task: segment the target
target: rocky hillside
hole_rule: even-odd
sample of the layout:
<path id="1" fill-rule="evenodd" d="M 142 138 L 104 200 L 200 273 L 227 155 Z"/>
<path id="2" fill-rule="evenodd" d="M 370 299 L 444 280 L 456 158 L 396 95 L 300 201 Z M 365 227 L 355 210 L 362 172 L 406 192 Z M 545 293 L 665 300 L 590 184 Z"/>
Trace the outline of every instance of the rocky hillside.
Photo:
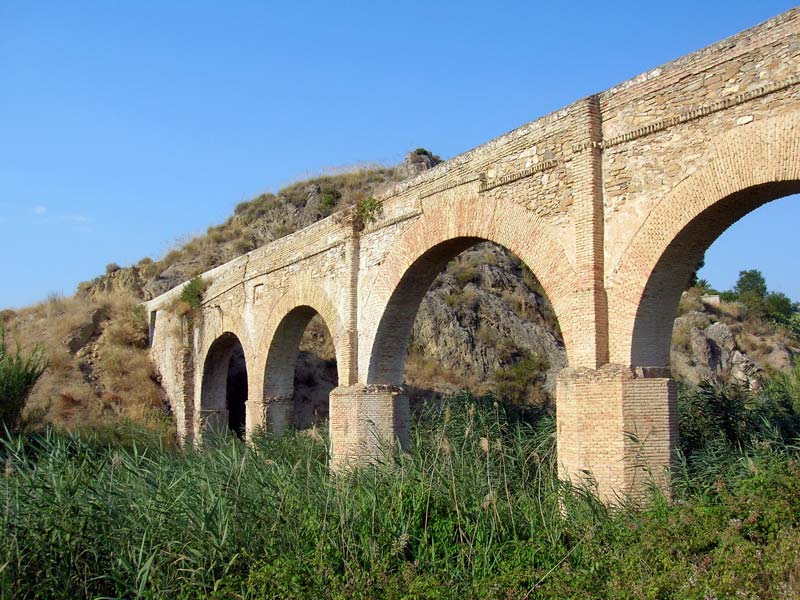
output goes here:
<path id="1" fill-rule="evenodd" d="M 137 312 L 137 302 L 160 294 L 191 277 L 373 195 L 383 187 L 434 166 L 440 159 L 424 149 L 417 149 L 395 168 L 377 168 L 311 179 L 238 205 L 232 217 L 157 260 L 145 259 L 130 267 L 108 266 L 106 274 L 81 285 L 74 299 L 54 298 L 41 305 L 15 313 L 7 311 L 0 314 L 10 336 L 29 348 L 36 342 L 45 344 L 52 365 L 35 390 L 30 406 L 54 421 L 71 426 L 122 417 L 140 421 L 158 420 L 165 407 L 157 376 L 146 357 L 144 315 Z M 517 258 L 495 244 L 482 243 L 459 255 L 435 281 L 420 307 L 408 349 L 406 380 L 415 401 L 466 387 L 478 393 L 494 392 L 511 403 L 551 408 L 556 372 L 567 363 L 564 347 L 553 311 L 536 278 Z M 762 370 L 786 368 L 800 351 L 799 341 L 782 329 L 750 315 L 737 304 L 702 302 L 700 290 L 692 289 L 684 297 L 673 335 L 672 365 L 675 377 L 690 384 L 703 380 L 736 381 L 755 387 Z M 337 384 L 333 345 L 323 323 L 315 319 L 303 339 L 296 377 L 296 424 L 304 427 L 327 417 L 327 393 Z"/>
<path id="2" fill-rule="evenodd" d="M 765 372 L 789 369 L 800 353 L 800 341 L 788 331 L 752 314 L 739 304 L 721 301 L 715 296 L 703 296 L 701 289 L 693 288 L 685 293 L 680 305 L 680 312 L 674 323 L 671 353 L 671 366 L 674 378 L 688 384 L 696 384 L 702 381 L 733 382 L 753 388 L 758 387 L 760 376 Z"/>

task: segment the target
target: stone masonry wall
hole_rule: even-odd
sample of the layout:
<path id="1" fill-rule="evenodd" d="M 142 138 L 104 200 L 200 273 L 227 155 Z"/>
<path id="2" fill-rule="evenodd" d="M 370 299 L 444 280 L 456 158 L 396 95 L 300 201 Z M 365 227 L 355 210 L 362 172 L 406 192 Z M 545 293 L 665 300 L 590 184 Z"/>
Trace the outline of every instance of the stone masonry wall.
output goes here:
<path id="1" fill-rule="evenodd" d="M 433 278 L 454 255 L 482 239 L 507 247 L 531 268 L 551 301 L 563 333 L 569 366 L 559 377 L 557 396 L 559 457 L 564 477 L 591 475 L 605 499 L 641 488 L 641 459 L 656 473 L 667 469 L 674 440 L 674 392 L 664 356 L 679 295 L 696 262 L 715 237 L 736 220 L 763 203 L 800 189 L 800 11 L 795 8 L 772 20 L 543 117 L 382 192 L 375 220 L 363 223 L 352 213 L 339 213 L 206 273 L 211 284 L 191 333 L 168 310 L 180 291 L 179 287 L 146 304 L 156 315 L 152 349 L 182 431 L 189 431 L 203 405 L 202 369 L 211 345 L 224 334 L 236 335 L 244 350 L 248 374 L 248 432 L 263 427 L 287 396 L 297 336 L 308 314 L 321 313 L 335 341 L 340 385 L 330 397 L 334 463 L 366 457 L 378 447 L 366 441 L 367 431 L 402 440 L 407 431 L 407 410 L 403 407 L 402 376 L 407 340 L 420 301 Z"/>

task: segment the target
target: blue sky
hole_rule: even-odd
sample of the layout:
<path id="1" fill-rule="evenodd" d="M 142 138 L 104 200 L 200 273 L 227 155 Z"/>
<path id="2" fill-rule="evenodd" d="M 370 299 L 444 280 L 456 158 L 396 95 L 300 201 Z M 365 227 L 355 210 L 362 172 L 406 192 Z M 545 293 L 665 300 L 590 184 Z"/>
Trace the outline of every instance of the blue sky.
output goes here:
<path id="1" fill-rule="evenodd" d="M 72 294 L 78 283 L 101 273 L 107 263 L 130 264 L 145 256 L 158 257 L 180 240 L 228 217 L 236 203 L 328 168 L 362 162 L 396 163 L 409 150 L 422 145 L 448 158 L 571 102 L 737 32 L 793 7 L 792 2 L 752 1 L 642 3 L 430 2 L 424 3 L 352 2 L 39 2 L 4 0 L 0 5 L 0 257 L 0 307 L 26 305 L 54 293 Z M 792 224 L 799 222 L 800 206 L 791 197 L 760 209 L 735 226 L 709 251 L 703 275 L 719 288 L 731 287 L 740 268 L 761 268 L 770 286 L 800 300 L 800 283 L 794 273 Z"/>

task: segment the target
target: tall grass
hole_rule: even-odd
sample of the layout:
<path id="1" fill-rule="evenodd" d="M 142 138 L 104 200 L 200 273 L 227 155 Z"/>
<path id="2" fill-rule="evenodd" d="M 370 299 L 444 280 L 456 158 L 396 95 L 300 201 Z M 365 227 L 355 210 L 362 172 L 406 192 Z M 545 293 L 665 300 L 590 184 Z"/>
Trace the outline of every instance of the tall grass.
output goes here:
<path id="1" fill-rule="evenodd" d="M 373 598 L 686 597 L 724 596 L 742 588 L 752 596 L 772 597 L 798 589 L 796 550 L 800 537 L 800 478 L 796 448 L 782 438 L 735 448 L 730 444 L 715 474 L 715 487 L 684 486 L 673 504 L 656 495 L 647 509 L 603 507 L 588 491 L 571 489 L 557 479 L 553 419 L 545 416 L 531 424 L 489 401 L 460 395 L 420 416 L 414 423 L 412 451 L 398 456 L 389 453 L 381 465 L 331 477 L 324 436 L 291 435 L 257 440 L 249 448 L 234 439 L 220 438 L 210 448 L 179 450 L 144 434 L 120 446 L 96 438 L 46 434 L 6 441 L 1 451 L 6 471 L 0 483 L 3 522 L 0 531 L 0 588 L 4 597 L 49 598 Z M 682 474 L 692 482 L 696 472 L 688 462 Z M 709 445 L 688 454 L 696 459 Z"/>
<path id="2" fill-rule="evenodd" d="M 35 384 L 44 371 L 47 364 L 40 346 L 29 353 L 24 353 L 18 346 L 13 350 L 8 347 L 6 343 L 4 327 L 0 326 L 0 435 L 6 431 L 14 431 L 17 426 L 28 395 Z"/>

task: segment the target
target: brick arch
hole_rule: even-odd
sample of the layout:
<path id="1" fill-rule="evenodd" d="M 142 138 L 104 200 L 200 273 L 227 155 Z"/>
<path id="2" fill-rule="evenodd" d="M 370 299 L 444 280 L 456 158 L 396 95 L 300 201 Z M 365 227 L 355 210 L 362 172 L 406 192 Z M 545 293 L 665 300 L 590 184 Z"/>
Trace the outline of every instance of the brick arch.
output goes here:
<path id="1" fill-rule="evenodd" d="M 681 182 L 656 205 L 633 236 L 608 284 L 610 361 L 615 363 L 637 366 L 668 366 L 672 328 L 679 299 L 699 261 L 707 249 L 728 227 L 753 210 L 768 202 L 784 196 L 800 192 L 800 114 L 788 114 L 737 128 L 711 143 L 705 167 Z"/>
<path id="2" fill-rule="evenodd" d="M 394 245 L 365 297 L 359 301 L 364 313 L 359 329 L 359 380 L 363 382 L 390 385 L 402 385 L 403 368 L 407 345 L 419 305 L 432 282 L 450 260 L 466 249 L 482 241 L 493 242 L 511 251 L 529 267 L 539 280 L 553 306 L 561 327 L 569 361 L 573 344 L 572 298 L 570 291 L 575 289 L 575 275 L 573 266 L 560 243 L 556 240 L 552 230 L 538 215 L 514 202 L 469 196 L 447 201 L 426 213 L 405 232 Z"/>
<path id="3" fill-rule="evenodd" d="M 203 365 L 200 386 L 198 422 L 200 433 L 210 427 L 223 429 L 227 427 L 230 409 L 228 394 L 228 381 L 231 359 L 235 354 L 240 353 L 245 368 L 245 378 L 248 369 L 247 355 L 239 337 L 231 331 L 225 331 L 218 336 L 208 345 L 201 363 Z"/>
<path id="4" fill-rule="evenodd" d="M 299 350 L 299 343 L 308 324 L 315 315 L 320 315 L 333 340 L 337 362 L 337 369 L 341 378 L 348 368 L 348 357 L 341 318 L 335 306 L 322 289 L 311 283 L 306 282 L 292 287 L 278 302 L 271 311 L 263 331 L 262 341 L 259 346 L 257 367 L 263 374 L 262 386 L 264 398 L 292 397 L 295 365 Z"/>

